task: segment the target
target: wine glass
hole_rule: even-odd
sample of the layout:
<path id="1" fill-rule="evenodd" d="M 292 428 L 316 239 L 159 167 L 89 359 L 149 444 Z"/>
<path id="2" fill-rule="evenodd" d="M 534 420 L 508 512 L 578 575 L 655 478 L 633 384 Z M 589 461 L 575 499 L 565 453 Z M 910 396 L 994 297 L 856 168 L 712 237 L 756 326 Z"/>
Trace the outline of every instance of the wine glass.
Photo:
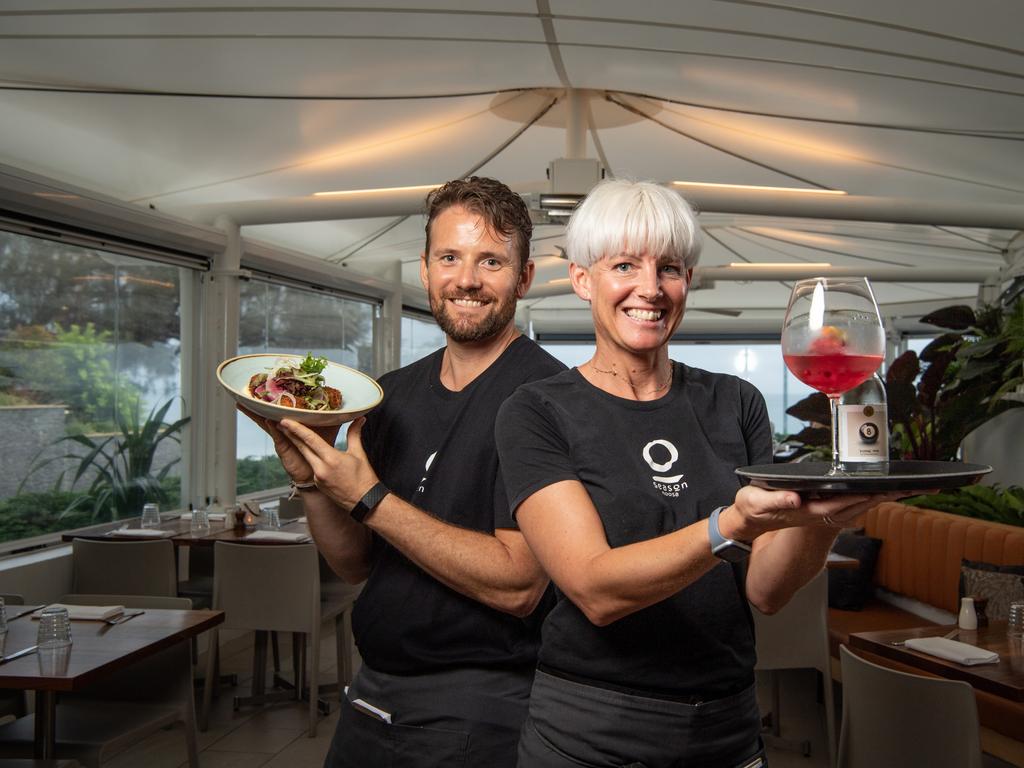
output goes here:
<path id="1" fill-rule="evenodd" d="M 832 460 L 829 475 L 843 475 L 838 452 L 838 400 L 842 393 L 857 386 L 874 374 L 884 360 L 885 336 L 877 305 L 866 277 L 846 277 L 834 278 L 818 277 L 798 281 L 793 287 L 784 322 L 782 336 L 782 350 L 786 366 L 799 380 L 827 395 L 830 401 L 832 442 Z"/>

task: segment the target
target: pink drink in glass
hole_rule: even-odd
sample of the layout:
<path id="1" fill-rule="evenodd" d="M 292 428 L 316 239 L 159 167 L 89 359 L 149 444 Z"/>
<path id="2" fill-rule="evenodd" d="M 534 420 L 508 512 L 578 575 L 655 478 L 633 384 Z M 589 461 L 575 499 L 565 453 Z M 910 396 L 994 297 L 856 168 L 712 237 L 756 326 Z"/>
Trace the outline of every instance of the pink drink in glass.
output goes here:
<path id="1" fill-rule="evenodd" d="M 832 353 L 795 355 L 784 354 L 785 363 L 794 376 L 809 386 L 831 396 L 835 396 L 855 387 L 872 376 L 879 367 L 883 359 L 882 355 L 870 355 L 833 352 Z"/>

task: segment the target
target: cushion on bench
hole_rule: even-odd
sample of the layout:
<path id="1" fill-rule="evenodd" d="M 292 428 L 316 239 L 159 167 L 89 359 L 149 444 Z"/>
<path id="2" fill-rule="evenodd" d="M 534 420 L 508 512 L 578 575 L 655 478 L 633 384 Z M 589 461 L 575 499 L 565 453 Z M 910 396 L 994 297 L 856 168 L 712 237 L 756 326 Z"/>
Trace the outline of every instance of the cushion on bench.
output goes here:
<path id="1" fill-rule="evenodd" d="M 965 559 L 1003 565 L 1024 564 L 1024 528 L 888 502 L 879 505 L 868 512 L 865 518 L 865 534 L 883 540 L 875 575 L 876 585 L 955 614 L 958 610 L 958 597 L 961 563 Z"/>

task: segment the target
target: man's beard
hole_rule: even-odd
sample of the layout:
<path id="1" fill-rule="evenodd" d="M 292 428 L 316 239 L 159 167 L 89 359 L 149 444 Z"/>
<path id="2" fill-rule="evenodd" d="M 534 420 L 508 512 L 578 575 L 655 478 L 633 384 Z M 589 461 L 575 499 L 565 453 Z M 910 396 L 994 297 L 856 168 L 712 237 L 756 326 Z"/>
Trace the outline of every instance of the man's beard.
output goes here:
<path id="1" fill-rule="evenodd" d="M 431 311 L 437 323 L 450 340 L 461 343 L 480 341 L 490 338 L 504 330 L 514 317 L 516 302 L 513 296 L 504 301 L 494 301 L 487 305 L 488 313 L 477 322 L 453 318 L 448 312 L 448 299 L 461 298 L 478 301 L 478 295 L 460 295 L 449 297 L 431 298 Z"/>

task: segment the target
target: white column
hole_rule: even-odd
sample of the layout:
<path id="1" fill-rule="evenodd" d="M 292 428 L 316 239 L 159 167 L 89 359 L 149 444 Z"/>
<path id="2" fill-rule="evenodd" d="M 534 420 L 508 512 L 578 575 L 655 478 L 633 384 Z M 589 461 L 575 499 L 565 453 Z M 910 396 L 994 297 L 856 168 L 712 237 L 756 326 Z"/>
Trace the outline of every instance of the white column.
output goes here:
<path id="1" fill-rule="evenodd" d="M 216 381 L 216 369 L 220 362 L 237 354 L 239 319 L 239 285 L 242 246 L 239 226 L 228 218 L 219 218 L 215 224 L 227 234 L 225 250 L 214 257 L 212 270 L 204 276 L 203 329 L 206 351 L 202 375 L 202 398 L 206 453 L 201 470 L 204 474 L 202 487 L 204 496 L 217 497 L 224 505 L 234 503 L 236 487 L 236 413 L 234 401 Z"/>
<path id="2" fill-rule="evenodd" d="M 587 108 L 588 91 L 569 88 L 566 92 L 566 141 L 565 158 L 570 159 L 582 159 L 586 157 Z"/>
<path id="3" fill-rule="evenodd" d="M 403 300 L 402 275 L 402 261 L 394 261 L 389 267 L 386 278 L 391 282 L 391 290 L 384 299 L 375 327 L 374 341 L 375 351 L 375 367 L 374 376 L 378 377 L 400 367 L 401 341 L 401 323 Z"/>
<path id="4" fill-rule="evenodd" d="M 180 384 L 183 395 L 182 417 L 190 417 L 190 421 L 183 430 L 181 446 L 182 457 L 180 462 L 182 486 L 187 495 L 182 500 L 182 508 L 186 507 L 189 502 L 202 501 L 203 485 L 201 468 L 205 459 L 205 431 L 202 427 L 202 409 L 201 384 L 203 363 L 202 352 L 202 305 L 201 274 L 190 269 L 179 268 L 180 300 L 180 351 L 181 357 Z"/>

